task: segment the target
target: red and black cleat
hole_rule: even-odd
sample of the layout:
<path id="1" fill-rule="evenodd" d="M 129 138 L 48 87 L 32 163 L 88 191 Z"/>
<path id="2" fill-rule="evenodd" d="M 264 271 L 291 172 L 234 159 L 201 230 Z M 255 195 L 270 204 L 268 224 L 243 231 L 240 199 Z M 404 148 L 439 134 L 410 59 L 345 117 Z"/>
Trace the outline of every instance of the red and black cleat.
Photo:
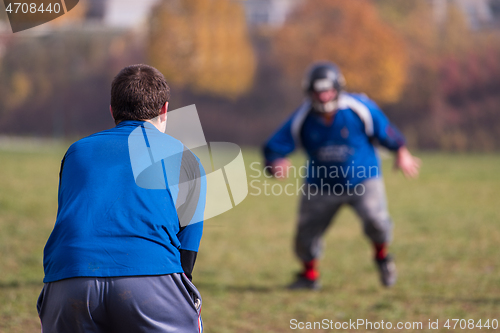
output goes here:
<path id="1" fill-rule="evenodd" d="M 298 273 L 296 277 L 296 280 L 287 287 L 290 290 L 297 290 L 304 289 L 315 290 L 319 290 L 321 287 L 320 281 L 318 277 L 317 276 L 314 280 L 306 276 L 302 273 Z"/>
<path id="2" fill-rule="evenodd" d="M 390 287 L 395 284 L 397 279 L 397 275 L 396 266 L 393 258 L 390 254 L 381 259 L 376 259 L 375 261 L 379 270 L 381 282 L 385 287 Z"/>

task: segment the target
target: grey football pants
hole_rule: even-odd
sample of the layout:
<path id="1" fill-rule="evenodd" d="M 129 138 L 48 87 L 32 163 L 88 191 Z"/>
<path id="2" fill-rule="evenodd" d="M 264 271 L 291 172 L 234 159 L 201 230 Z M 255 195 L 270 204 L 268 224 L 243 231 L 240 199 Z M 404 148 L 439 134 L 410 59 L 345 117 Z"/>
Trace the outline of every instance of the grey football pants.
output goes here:
<path id="1" fill-rule="evenodd" d="M 38 301 L 37 308 L 41 320 L 43 333 L 140 333 L 174 333 L 189 333 L 202 332 L 202 326 L 200 314 L 201 308 L 201 298 L 199 292 L 184 274 L 175 273 L 166 275 L 98 278 L 90 277 L 72 278 L 45 284 Z"/>
<path id="2" fill-rule="evenodd" d="M 346 190 L 342 195 L 330 194 L 316 195 L 308 197 L 303 195 L 300 202 L 299 216 L 295 241 L 295 248 L 296 254 L 301 260 L 306 262 L 319 257 L 322 253 L 323 249 L 323 235 L 341 206 L 347 204 L 352 207 L 360 218 L 363 224 L 364 233 L 375 243 L 386 243 L 391 241 L 392 235 L 392 223 L 388 211 L 384 184 L 382 178 L 372 178 L 360 183 L 364 188 L 364 194 L 358 184 L 358 193 L 363 195 L 348 195 Z"/>

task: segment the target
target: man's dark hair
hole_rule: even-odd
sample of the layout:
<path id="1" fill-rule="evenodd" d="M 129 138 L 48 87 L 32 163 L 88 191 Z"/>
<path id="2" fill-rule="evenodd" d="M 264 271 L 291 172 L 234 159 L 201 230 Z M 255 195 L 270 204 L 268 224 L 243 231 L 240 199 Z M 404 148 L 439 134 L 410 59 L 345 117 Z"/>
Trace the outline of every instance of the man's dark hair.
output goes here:
<path id="1" fill-rule="evenodd" d="M 170 99 L 170 89 L 162 73 L 150 66 L 141 64 L 126 67 L 121 70 L 113 80 L 111 90 L 111 106 L 116 125 L 123 120 L 146 120 L 155 118 L 159 116 L 161 107 Z"/>

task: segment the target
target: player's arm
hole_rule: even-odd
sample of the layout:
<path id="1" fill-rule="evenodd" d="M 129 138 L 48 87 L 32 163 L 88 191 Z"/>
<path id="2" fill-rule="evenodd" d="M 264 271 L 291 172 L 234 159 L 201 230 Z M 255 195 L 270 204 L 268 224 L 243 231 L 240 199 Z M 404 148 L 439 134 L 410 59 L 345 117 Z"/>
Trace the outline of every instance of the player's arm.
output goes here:
<path id="1" fill-rule="evenodd" d="M 177 235 L 181 245 L 180 250 L 181 264 L 184 272 L 189 279 L 192 280 L 192 273 L 196 259 L 202 235 L 205 204 L 206 188 L 206 181 L 203 167 L 199 161 L 190 150 L 183 151 L 179 182 L 179 192 L 177 198 L 176 206 L 180 225 L 180 230 Z"/>
<path id="2" fill-rule="evenodd" d="M 420 159 L 412 155 L 406 146 L 406 141 L 402 133 L 398 130 L 396 126 L 391 123 L 383 112 L 378 107 L 374 102 L 368 101 L 366 103 L 372 115 L 374 130 L 374 135 L 382 146 L 383 146 L 390 150 L 395 152 L 395 168 L 401 170 L 405 177 L 414 178 L 418 176 L 419 170 L 421 163 Z"/>
<path id="3" fill-rule="evenodd" d="M 418 177 L 419 171 L 421 164 L 421 160 L 410 153 L 406 146 L 401 146 L 398 150 L 396 154 L 395 164 L 394 165 L 396 169 L 400 169 L 406 177 L 413 178 Z"/>
<path id="4" fill-rule="evenodd" d="M 277 178 L 285 178 L 287 173 L 288 167 L 290 167 L 291 163 L 287 157 L 291 153 L 297 148 L 296 139 L 292 132 L 292 128 L 296 113 L 291 118 L 286 121 L 273 135 L 266 143 L 263 148 L 263 152 L 265 160 L 265 166 L 264 171 L 271 175 L 275 176 Z"/>

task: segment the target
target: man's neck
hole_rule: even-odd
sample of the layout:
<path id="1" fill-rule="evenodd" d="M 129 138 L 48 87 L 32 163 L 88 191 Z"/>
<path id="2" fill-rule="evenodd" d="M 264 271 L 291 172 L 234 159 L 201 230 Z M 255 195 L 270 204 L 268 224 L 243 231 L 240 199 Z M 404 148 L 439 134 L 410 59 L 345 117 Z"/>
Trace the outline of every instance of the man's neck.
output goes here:
<path id="1" fill-rule="evenodd" d="M 326 125 L 330 126 L 333 122 L 337 111 L 336 109 L 335 111 L 326 113 L 322 113 L 321 115 Z"/>
<path id="2" fill-rule="evenodd" d="M 147 120 L 142 120 L 151 124 L 161 132 L 165 132 L 166 128 L 166 126 L 165 124 L 161 122 L 156 119 L 153 120 L 149 119 L 145 119 Z"/>

